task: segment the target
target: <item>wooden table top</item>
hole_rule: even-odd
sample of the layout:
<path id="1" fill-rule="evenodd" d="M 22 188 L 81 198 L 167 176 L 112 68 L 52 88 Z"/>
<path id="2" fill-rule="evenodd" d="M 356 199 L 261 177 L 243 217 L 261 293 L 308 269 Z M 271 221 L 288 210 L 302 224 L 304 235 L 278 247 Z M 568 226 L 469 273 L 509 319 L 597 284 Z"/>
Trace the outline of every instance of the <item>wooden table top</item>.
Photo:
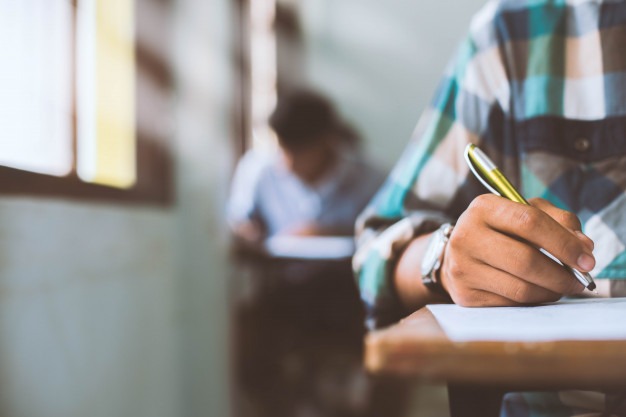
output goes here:
<path id="1" fill-rule="evenodd" d="M 415 376 L 438 382 L 502 385 L 510 385 L 526 389 L 572 388 L 579 389 L 595 389 L 619 387 L 626 387 L 626 341 L 567 341 L 545 342 L 452 342 L 445 334 L 430 311 L 424 308 L 395 325 L 388 328 L 372 332 L 366 338 L 365 365 L 371 373 Z"/>

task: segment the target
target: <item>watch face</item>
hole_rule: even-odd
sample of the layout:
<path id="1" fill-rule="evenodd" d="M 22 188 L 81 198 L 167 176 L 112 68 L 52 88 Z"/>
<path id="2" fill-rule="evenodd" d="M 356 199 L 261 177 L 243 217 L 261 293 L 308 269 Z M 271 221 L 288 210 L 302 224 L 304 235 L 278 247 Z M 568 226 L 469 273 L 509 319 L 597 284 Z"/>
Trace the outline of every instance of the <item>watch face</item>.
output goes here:
<path id="1" fill-rule="evenodd" d="M 422 276 L 429 274 L 436 266 L 439 260 L 440 253 L 444 242 L 443 241 L 441 232 L 437 230 L 433 235 L 431 239 L 425 252 L 422 260 L 421 269 Z"/>

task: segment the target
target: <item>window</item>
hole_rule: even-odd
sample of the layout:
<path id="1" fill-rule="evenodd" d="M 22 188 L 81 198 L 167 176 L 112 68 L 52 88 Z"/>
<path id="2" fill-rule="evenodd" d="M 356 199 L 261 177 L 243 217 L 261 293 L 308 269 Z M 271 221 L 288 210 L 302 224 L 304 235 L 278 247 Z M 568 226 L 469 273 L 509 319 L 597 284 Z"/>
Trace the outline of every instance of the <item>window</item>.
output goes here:
<path id="1" fill-rule="evenodd" d="M 308 86 L 304 62 L 304 50 L 302 30 L 298 13 L 297 0 L 236 0 L 234 28 L 233 34 L 238 65 L 238 99 L 235 104 L 234 113 L 235 137 L 239 139 L 236 145 L 237 155 L 242 155 L 248 148 L 271 149 L 276 147 L 277 139 L 269 124 L 269 119 L 276 106 L 278 94 L 295 87 Z"/>
<path id="2" fill-rule="evenodd" d="M 265 148 L 275 146 L 276 141 L 273 132 L 269 126 L 268 119 L 276 104 L 277 92 L 276 40 L 274 27 L 276 8 L 276 0 L 234 0 L 234 6 L 233 35 L 236 60 L 238 64 L 236 68 L 235 99 L 233 108 L 234 136 L 237 140 L 235 144 L 236 155 L 240 156 L 250 147 Z"/>
<path id="3" fill-rule="evenodd" d="M 67 175 L 72 169 L 72 71 L 71 65 L 72 5 L 66 0 L 38 0 L 20 1 L 2 0 L 0 4 L 2 8 L 0 15 L 0 64 L 0 115 L 3 132 L 0 136 L 0 164 L 36 172 L 60 176 Z"/>
<path id="4" fill-rule="evenodd" d="M 275 137 L 268 123 L 269 118 L 276 105 L 277 93 L 277 73 L 276 38 L 274 27 L 276 4 L 275 0 L 258 0 L 250 2 L 249 8 L 250 18 L 250 65 L 251 91 L 250 95 L 251 101 L 252 147 L 266 147 L 275 145 Z"/>
<path id="5" fill-rule="evenodd" d="M 77 18 L 77 151 L 77 173 L 82 180 L 123 188 L 131 187 L 136 182 L 135 145 L 135 89 L 133 3 L 128 0 L 82 0 L 78 3 Z"/>
<path id="6" fill-rule="evenodd" d="M 165 32 L 166 26 L 141 31 L 142 22 L 136 19 L 138 8 L 152 8 L 167 16 L 168 2 L 121 0 L 0 0 L 0 92 L 0 125 L 4 126 L 0 140 L 0 193 L 41 194 L 151 202 L 169 202 L 171 194 L 170 164 L 165 145 L 168 130 L 144 132 L 137 127 L 143 97 L 156 95 L 166 102 L 171 88 L 168 60 L 136 40 L 138 33 Z M 158 118 L 162 115 L 152 113 L 151 118 Z M 148 87 L 139 88 L 138 83 Z"/>

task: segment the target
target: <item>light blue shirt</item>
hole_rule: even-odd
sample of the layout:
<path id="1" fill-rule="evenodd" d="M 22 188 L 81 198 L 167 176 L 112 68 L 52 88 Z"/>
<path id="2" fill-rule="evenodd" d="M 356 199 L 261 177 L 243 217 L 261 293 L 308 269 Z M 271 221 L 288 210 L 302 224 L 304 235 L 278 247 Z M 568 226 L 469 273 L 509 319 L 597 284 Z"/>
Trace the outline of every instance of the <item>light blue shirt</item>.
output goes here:
<path id="1" fill-rule="evenodd" d="M 297 227 L 311 224 L 321 228 L 330 228 L 342 234 L 352 234 L 357 216 L 362 211 L 384 180 L 384 174 L 373 167 L 357 154 L 341 153 L 335 167 L 313 186 L 305 183 L 285 167 L 278 153 L 272 153 L 255 150 L 251 150 L 244 155 L 238 164 L 233 181 L 228 207 L 228 220 L 232 227 L 246 221 L 258 221 L 265 227 L 267 238 Z"/>

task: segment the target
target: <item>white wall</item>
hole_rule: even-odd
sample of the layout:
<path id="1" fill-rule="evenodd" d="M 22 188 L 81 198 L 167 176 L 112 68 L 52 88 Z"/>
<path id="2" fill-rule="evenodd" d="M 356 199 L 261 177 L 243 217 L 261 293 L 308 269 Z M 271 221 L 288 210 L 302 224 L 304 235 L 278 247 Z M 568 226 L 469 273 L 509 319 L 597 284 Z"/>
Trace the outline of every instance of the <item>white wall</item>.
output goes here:
<path id="1" fill-rule="evenodd" d="M 178 277 L 181 281 L 181 313 L 184 320 L 184 344 L 182 352 L 185 378 L 183 386 L 184 416 L 204 416 L 227 417 L 232 413 L 230 406 L 230 346 L 228 277 L 225 223 L 223 213 L 229 180 L 231 156 L 229 146 L 232 142 L 230 135 L 230 116 L 232 76 L 230 46 L 231 25 L 229 25 L 231 0 L 178 0 L 174 46 L 174 55 L 178 70 L 177 122 L 178 162 L 178 197 L 180 205 L 177 215 L 178 245 L 180 252 Z"/>
<path id="2" fill-rule="evenodd" d="M 299 0 L 299 4 L 305 33 L 308 76 L 312 83 L 326 92 L 339 104 L 342 111 L 358 128 L 367 141 L 368 150 L 382 166 L 391 167 L 398 158 L 416 124 L 419 115 L 431 99 L 443 70 L 468 28 L 471 15 L 484 4 L 484 0 Z"/>
<path id="3" fill-rule="evenodd" d="M 202 416 L 229 417 L 230 409 L 228 298 L 225 235 L 220 213 L 227 180 L 229 156 L 229 17 L 228 1 L 177 0 L 174 4 L 174 37 L 171 45 L 177 68 L 176 100 L 172 107 L 177 122 L 172 145 L 176 168 L 177 204 L 168 208 L 135 207 L 49 199 L 1 197 L 0 204 L 0 415 L 10 417 L 171 417 Z"/>
<path id="4" fill-rule="evenodd" d="M 45 200 L 3 198 L 0 204 L 0 375 L 1 394 L 0 413 L 6 416 L 103 416 L 172 416 L 180 406 L 177 391 L 181 376 L 177 364 L 178 334 L 175 322 L 175 248 L 172 242 L 174 216 L 166 211 L 151 209 L 129 209 Z"/>

